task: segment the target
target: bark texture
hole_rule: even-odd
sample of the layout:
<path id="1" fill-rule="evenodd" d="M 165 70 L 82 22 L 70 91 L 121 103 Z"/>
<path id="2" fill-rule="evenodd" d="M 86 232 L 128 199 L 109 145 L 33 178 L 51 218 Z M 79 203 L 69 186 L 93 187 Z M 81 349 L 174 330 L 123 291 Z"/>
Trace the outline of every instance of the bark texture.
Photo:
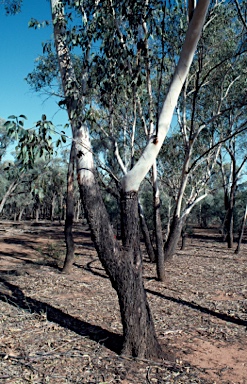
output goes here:
<path id="1" fill-rule="evenodd" d="M 64 232 L 65 236 L 66 250 L 66 255 L 64 265 L 62 271 L 64 273 L 70 273 L 71 271 L 74 260 L 74 242 L 72 228 L 73 230 L 74 214 L 74 170 L 75 158 L 74 143 L 73 141 L 71 148 L 69 162 L 68 166 L 67 181 L 67 186 L 66 209 L 66 214 Z"/>
<path id="2" fill-rule="evenodd" d="M 160 210 L 160 200 L 158 196 L 158 198 L 154 197 L 154 213 L 155 233 L 156 242 L 157 262 L 157 276 L 159 281 L 164 281 L 165 279 L 165 274 L 164 255 L 164 246 L 163 239 L 162 226 Z"/>
<path id="3" fill-rule="evenodd" d="M 245 225 L 247 217 L 247 206 L 246 204 L 245 212 L 242 220 L 239 236 L 237 248 L 236 247 L 235 253 L 238 254 L 240 250 L 242 241 L 243 238 Z"/>
<path id="4" fill-rule="evenodd" d="M 124 273 L 121 279 L 121 290 L 117 289 L 123 326 L 124 340 L 123 353 L 130 354 L 135 357 L 162 357 L 162 351 L 157 339 L 154 328 L 154 324 L 152 319 L 143 284 L 142 273 L 142 260 L 140 250 L 139 218 L 138 211 L 138 192 L 122 192 L 121 205 L 123 231 L 123 250 L 122 259 L 123 265 L 121 269 Z"/>
<path id="5" fill-rule="evenodd" d="M 156 258 L 154 250 L 150 236 L 149 230 L 147 225 L 143 211 L 141 206 L 139 202 L 139 213 L 141 229 L 148 256 L 149 256 L 150 261 L 154 263 L 156 260 Z"/>
<path id="6" fill-rule="evenodd" d="M 183 220 L 177 216 L 174 216 L 172 222 L 170 232 L 167 240 L 164 247 L 164 256 L 165 260 L 166 260 L 172 256 L 176 251 L 178 243 L 180 238 L 183 225 Z"/>
<path id="7" fill-rule="evenodd" d="M 165 274 L 164 251 L 164 246 L 163 239 L 162 226 L 160 206 L 161 205 L 160 198 L 160 194 L 158 184 L 157 166 L 156 162 L 155 162 L 152 167 L 152 174 L 153 194 L 153 198 L 154 220 L 155 233 L 156 249 L 156 261 L 157 277 L 159 281 L 164 281 L 165 279 Z"/>
<path id="8" fill-rule="evenodd" d="M 92 174 L 90 183 L 85 183 L 82 176 L 79 186 L 85 212 L 91 231 L 92 237 L 100 260 L 110 278 L 113 287 L 117 292 L 120 308 L 123 330 L 124 339 L 122 353 L 131 356 L 143 358 L 161 358 L 163 353 L 156 336 L 153 322 L 143 284 L 142 273 L 142 261 L 140 253 L 138 201 L 137 193 L 131 194 L 123 194 L 122 199 L 123 235 L 123 247 L 120 248 L 114 237 L 114 234 L 96 181 Z"/>

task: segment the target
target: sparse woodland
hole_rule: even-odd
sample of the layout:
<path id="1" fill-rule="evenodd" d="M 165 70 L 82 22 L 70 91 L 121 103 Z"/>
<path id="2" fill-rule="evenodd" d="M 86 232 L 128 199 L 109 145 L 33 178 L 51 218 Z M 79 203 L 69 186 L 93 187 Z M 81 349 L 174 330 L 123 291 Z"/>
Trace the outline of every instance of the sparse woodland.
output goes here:
<path id="1" fill-rule="evenodd" d="M 36 127 L 28 127 L 28 116 L 14 114 L 6 120 L 0 119 L 0 209 L 1 275 L 0 286 L 3 321 L 2 380 L 7 383 L 23 382 L 77 383 L 244 383 L 247 373 L 247 367 L 239 351 L 246 353 L 246 237 L 245 228 L 247 197 L 246 182 L 247 107 L 246 1 L 209 0 L 187 1 L 72 1 L 50 0 L 51 18 L 45 21 L 30 19 L 29 28 L 51 28 L 54 40 L 43 42 L 43 53 L 26 79 L 32 89 L 57 99 L 59 107 L 67 110 L 69 123 L 61 130 L 44 116 L 37 116 Z M 212 357 L 232 347 L 232 360 L 205 357 L 202 351 L 212 348 Z M 21 12 L 21 1 L 6 1 L 2 4 L 9 15 Z M 34 341 L 29 344 L 27 330 L 33 327 Z M 6 332 L 6 323 L 11 327 L 17 331 L 11 331 L 11 341 Z M 42 332 L 48 335 L 45 342 Z"/>

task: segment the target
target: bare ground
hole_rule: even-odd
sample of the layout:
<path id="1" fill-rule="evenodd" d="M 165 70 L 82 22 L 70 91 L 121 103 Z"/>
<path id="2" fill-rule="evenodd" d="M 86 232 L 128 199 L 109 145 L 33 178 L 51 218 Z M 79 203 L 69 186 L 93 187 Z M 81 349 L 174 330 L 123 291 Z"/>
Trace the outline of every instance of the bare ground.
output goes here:
<path id="1" fill-rule="evenodd" d="M 167 264 L 167 278 L 165 284 L 155 280 L 155 266 L 147 262 L 144 251 L 144 280 L 159 339 L 168 357 L 157 362 L 134 359 L 118 355 L 121 348 L 121 325 L 116 294 L 99 262 L 86 227 L 76 225 L 76 260 L 71 276 L 60 273 L 64 255 L 63 227 L 55 224 L 42 223 L 38 226 L 31 226 L 27 223 L 17 224 L 2 222 L 0 226 L 0 382 L 8 384 L 31 383 L 98 383 L 146 384 L 157 383 L 192 383 L 247 384 L 247 245 L 243 244 L 241 252 L 237 255 L 223 244 L 215 231 L 197 231 L 184 251 L 178 250 L 177 254 Z"/>

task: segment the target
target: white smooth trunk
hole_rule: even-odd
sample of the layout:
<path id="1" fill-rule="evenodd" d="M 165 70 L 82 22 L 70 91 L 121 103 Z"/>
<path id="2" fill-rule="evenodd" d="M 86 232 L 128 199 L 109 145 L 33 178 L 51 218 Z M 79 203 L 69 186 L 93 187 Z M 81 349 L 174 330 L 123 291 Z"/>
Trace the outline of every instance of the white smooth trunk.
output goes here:
<path id="1" fill-rule="evenodd" d="M 138 191 L 140 185 L 145 176 L 148 172 L 153 164 L 160 150 L 169 129 L 178 98 L 189 71 L 198 42 L 201 34 L 210 0 L 199 0 L 188 28 L 179 61 L 176 68 L 174 76 L 169 88 L 159 119 L 157 136 L 151 138 L 143 153 L 138 161 L 122 180 L 122 187 L 125 192 Z"/>

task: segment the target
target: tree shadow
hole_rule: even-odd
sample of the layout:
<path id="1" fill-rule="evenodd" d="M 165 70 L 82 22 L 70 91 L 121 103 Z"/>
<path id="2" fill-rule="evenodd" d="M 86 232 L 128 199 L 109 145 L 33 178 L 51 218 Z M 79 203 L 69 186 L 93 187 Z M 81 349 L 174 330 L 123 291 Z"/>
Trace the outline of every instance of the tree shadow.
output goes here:
<path id="1" fill-rule="evenodd" d="M 210 309 L 197 304 L 182 299 L 178 299 L 170 296 L 164 295 L 158 292 L 150 290 L 151 289 L 146 289 L 147 294 L 148 293 L 162 298 L 162 299 L 174 302 L 178 304 L 181 304 L 188 307 L 203 313 L 213 316 L 227 322 L 247 327 L 247 321 L 222 313 L 211 310 Z"/>
<path id="2" fill-rule="evenodd" d="M 105 272 L 104 268 L 102 267 L 92 267 L 93 263 L 98 262 L 98 259 L 93 259 L 93 260 L 87 263 L 86 266 L 82 265 L 77 264 L 79 263 L 74 263 L 73 265 L 88 272 L 89 272 L 94 275 L 99 277 L 109 279 L 109 277 Z"/>
<path id="3" fill-rule="evenodd" d="M 218 243 L 223 243 L 224 245 L 225 241 L 223 239 L 222 235 L 213 233 L 214 234 L 208 233 L 209 234 L 192 233 L 194 234 L 190 236 L 190 239 L 194 239 L 201 240 L 204 242 L 213 242 L 211 241 Z"/>
<path id="4" fill-rule="evenodd" d="M 0 250 L 0 257 L 2 257 L 6 256 L 17 261 L 20 261 L 20 267 L 24 265 L 31 265 L 35 267 L 47 266 L 51 268 L 61 272 L 62 268 L 61 268 L 56 264 L 58 264 L 58 260 L 52 256 L 42 256 L 42 259 L 38 260 L 32 260 L 31 258 L 27 258 L 31 256 L 29 255 L 28 255 L 24 252 L 5 252 L 7 251 L 1 252 Z M 2 274 L 3 272 L 4 271 L 0 270 Z"/>
<path id="5" fill-rule="evenodd" d="M 172 301 L 172 302 L 186 306 L 195 310 L 209 315 L 220 319 L 224 321 L 243 326 L 247 327 L 247 321 L 222 313 L 211 310 L 208 308 L 182 299 L 178 299 L 171 296 L 164 295 L 158 292 L 150 290 L 151 289 L 145 289 L 147 293 L 157 296 L 158 296 L 165 300 Z M 82 268 L 86 270 L 96 276 L 98 276 L 104 278 L 108 278 L 108 276 L 100 273 L 96 270 L 92 268 L 92 266 L 93 262 L 98 261 L 95 259 L 88 263 L 86 267 L 82 267 L 78 265 L 78 267 Z M 146 278 L 144 279 L 151 280 L 156 280 L 153 278 Z"/>
<path id="6" fill-rule="evenodd" d="M 0 300 L 2 301 L 23 309 L 28 312 L 41 314 L 42 313 L 46 313 L 47 320 L 55 323 L 76 333 L 81 336 L 87 337 L 92 340 L 104 346 L 114 352 L 120 354 L 123 342 L 123 337 L 119 334 L 111 332 L 99 326 L 93 325 L 85 321 L 79 320 L 68 314 L 67 314 L 51 305 L 29 297 L 25 295 L 19 287 L 8 282 L 4 279 L 0 277 L 0 282 L 3 284 L 6 291 L 12 291 L 7 294 L 0 291 Z"/>

